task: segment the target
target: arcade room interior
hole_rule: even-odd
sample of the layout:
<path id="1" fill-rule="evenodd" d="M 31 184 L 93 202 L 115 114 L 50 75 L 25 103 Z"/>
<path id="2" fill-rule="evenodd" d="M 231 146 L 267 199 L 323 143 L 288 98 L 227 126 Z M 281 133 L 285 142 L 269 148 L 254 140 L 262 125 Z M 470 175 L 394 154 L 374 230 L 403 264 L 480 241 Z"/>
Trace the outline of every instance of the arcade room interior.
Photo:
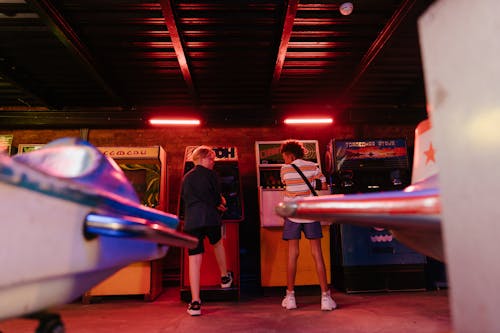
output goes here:
<path id="1" fill-rule="evenodd" d="M 500 184 L 496 178 L 500 138 L 496 125 L 500 120 L 500 75 L 497 0 L 328 0 L 0 0 L 0 221 L 0 333 L 167 332 L 236 332 L 441 333 L 500 332 L 500 266 L 497 259 L 500 210 L 495 200 Z M 199 245 L 187 226 L 187 178 L 207 166 L 219 186 L 211 189 L 222 207 L 215 216 L 221 240 L 214 246 L 207 233 L 202 256 L 188 252 Z M 309 196 L 290 199 L 292 184 L 285 179 L 290 158 L 283 145 L 289 138 L 303 146 L 303 156 L 292 155 L 324 179 L 314 190 L 295 174 Z M 308 228 L 314 225 L 323 234 L 321 239 L 283 240 L 285 223 Z M 209 157 L 200 156 L 198 146 L 208 146 Z M 291 223 L 295 217 L 320 223 Z M 295 266 L 295 245 L 300 253 Z"/>

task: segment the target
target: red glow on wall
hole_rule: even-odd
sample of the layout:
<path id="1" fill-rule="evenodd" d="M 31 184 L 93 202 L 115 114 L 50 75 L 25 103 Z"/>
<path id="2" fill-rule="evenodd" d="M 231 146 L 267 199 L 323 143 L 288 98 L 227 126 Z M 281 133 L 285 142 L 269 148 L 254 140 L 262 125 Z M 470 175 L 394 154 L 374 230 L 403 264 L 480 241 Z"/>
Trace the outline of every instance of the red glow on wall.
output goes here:
<path id="1" fill-rule="evenodd" d="M 162 126 L 166 125 L 183 126 L 197 126 L 201 124 L 200 120 L 196 119 L 178 119 L 158 118 L 153 118 L 148 121 L 152 125 Z"/>
<path id="2" fill-rule="evenodd" d="M 295 118 L 286 118 L 284 121 L 285 124 L 292 125 L 296 124 L 299 125 L 307 125 L 328 124 L 332 124 L 333 122 L 333 118 L 329 117 L 320 117 L 316 118 L 308 117 L 310 118 L 302 117 L 299 117 Z"/>

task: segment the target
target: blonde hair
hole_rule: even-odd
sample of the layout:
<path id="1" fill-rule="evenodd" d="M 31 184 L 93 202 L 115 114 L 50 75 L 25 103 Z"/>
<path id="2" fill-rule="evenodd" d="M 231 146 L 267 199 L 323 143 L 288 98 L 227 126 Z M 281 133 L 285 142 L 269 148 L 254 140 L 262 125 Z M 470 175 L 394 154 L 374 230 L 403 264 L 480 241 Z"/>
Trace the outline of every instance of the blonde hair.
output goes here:
<path id="1" fill-rule="evenodd" d="M 210 155 L 214 155 L 215 157 L 215 153 L 211 147 L 204 145 L 202 145 L 198 147 L 193 151 L 191 156 L 193 161 L 195 164 L 199 164 L 201 160 L 201 159 L 209 157 Z"/>

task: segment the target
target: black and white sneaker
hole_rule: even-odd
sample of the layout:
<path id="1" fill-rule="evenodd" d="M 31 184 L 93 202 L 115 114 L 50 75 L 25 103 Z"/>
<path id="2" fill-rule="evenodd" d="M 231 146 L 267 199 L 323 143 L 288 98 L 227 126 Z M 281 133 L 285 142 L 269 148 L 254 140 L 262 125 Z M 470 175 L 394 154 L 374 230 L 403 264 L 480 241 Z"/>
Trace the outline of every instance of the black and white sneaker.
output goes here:
<path id="1" fill-rule="evenodd" d="M 221 288 L 230 288 L 233 282 L 233 273 L 229 271 L 228 271 L 226 276 L 221 277 Z"/>
<path id="2" fill-rule="evenodd" d="M 201 314 L 201 303 L 198 301 L 191 301 L 188 306 L 187 313 L 191 315 L 192 316 L 200 316 Z"/>

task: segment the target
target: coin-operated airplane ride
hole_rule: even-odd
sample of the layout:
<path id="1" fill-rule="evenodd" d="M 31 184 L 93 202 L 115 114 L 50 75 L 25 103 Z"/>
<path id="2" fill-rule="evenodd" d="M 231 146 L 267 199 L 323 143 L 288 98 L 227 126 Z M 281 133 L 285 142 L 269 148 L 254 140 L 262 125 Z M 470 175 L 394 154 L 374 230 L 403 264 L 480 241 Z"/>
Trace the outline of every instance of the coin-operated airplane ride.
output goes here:
<path id="1" fill-rule="evenodd" d="M 0 320 L 22 316 L 37 319 L 41 322 L 36 331 L 42 333 L 65 331 L 59 315 L 43 312 L 48 308 L 73 301 L 89 289 L 130 263 L 160 258 L 166 254 L 169 246 L 192 247 L 196 246 L 196 239 L 176 230 L 178 223 L 177 216 L 141 205 L 138 197 L 122 171 L 114 161 L 100 153 L 95 147 L 80 139 L 59 139 L 38 150 L 12 157 L 0 153 L 0 248 L 0 268 Z"/>
<path id="2" fill-rule="evenodd" d="M 299 200 L 280 202 L 276 208 L 277 214 L 284 217 L 292 217 L 305 218 L 342 224 L 350 224 L 371 227 L 380 227 L 389 229 L 400 242 L 423 254 L 444 262 L 443 244 L 441 229 L 441 208 L 438 184 L 438 169 L 435 162 L 435 152 L 432 142 L 431 125 L 429 120 L 425 120 L 418 125 L 415 131 L 415 143 L 412 179 L 411 185 L 401 191 L 392 191 L 363 194 L 328 195 L 324 196 L 303 198 Z"/>

